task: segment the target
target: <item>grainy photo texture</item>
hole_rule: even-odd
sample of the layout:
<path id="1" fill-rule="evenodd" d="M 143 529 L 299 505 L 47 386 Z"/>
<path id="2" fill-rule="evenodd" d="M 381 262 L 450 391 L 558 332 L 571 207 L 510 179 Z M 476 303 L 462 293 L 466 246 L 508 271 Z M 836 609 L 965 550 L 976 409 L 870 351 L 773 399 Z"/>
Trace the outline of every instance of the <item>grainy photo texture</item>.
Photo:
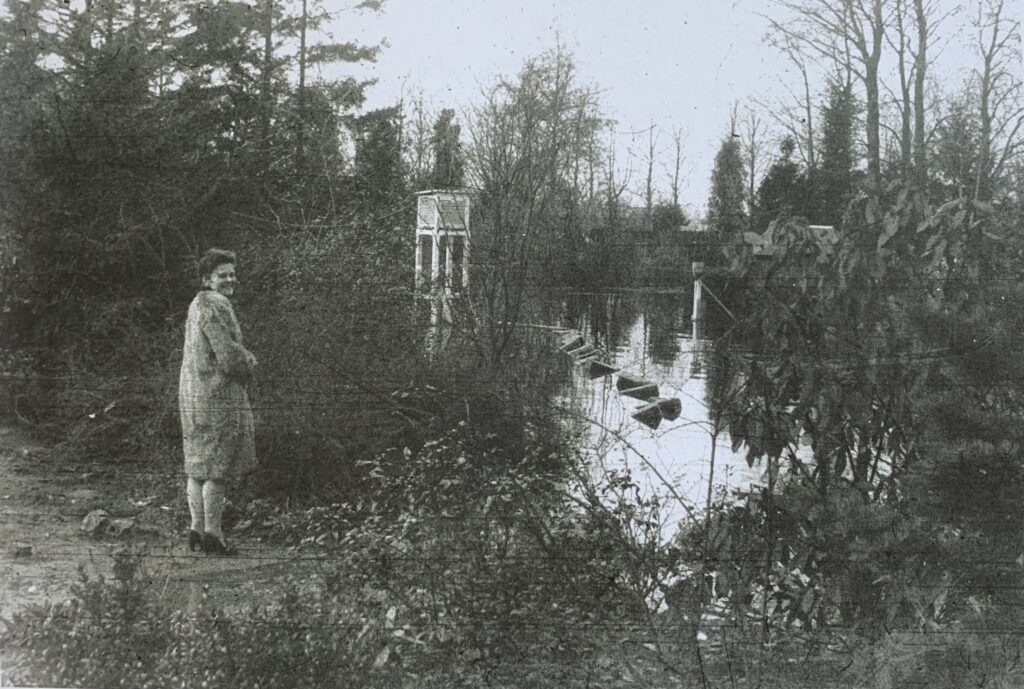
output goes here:
<path id="1" fill-rule="evenodd" d="M 1003 0 L 649 0 L 488 0 L 2 0 L 0 33 L 0 687 L 241 689 L 409 689 L 1008 688 L 1024 686 L 1024 90 L 1020 3 Z"/>

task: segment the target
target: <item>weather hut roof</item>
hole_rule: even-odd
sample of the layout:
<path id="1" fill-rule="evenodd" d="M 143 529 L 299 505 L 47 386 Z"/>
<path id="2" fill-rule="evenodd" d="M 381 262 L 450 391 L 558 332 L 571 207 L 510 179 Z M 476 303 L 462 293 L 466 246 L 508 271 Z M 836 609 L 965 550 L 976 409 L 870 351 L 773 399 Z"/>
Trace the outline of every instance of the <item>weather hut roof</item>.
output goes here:
<path id="1" fill-rule="evenodd" d="M 416 193 L 417 200 L 418 227 L 422 229 L 468 231 L 469 219 L 469 209 L 472 195 L 470 190 L 456 189 L 446 190 L 427 190 Z"/>
<path id="2" fill-rule="evenodd" d="M 414 196 L 441 195 L 475 195 L 479 193 L 477 190 L 469 188 L 462 187 L 458 188 L 454 188 L 432 189 L 415 192 Z"/>

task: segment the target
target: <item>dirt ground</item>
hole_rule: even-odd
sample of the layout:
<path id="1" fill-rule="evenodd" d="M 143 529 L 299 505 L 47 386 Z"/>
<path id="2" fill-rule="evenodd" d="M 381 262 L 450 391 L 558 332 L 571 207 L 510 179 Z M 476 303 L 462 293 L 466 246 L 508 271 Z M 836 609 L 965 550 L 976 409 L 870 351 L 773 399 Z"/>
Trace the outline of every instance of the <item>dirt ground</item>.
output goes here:
<path id="1" fill-rule="evenodd" d="M 0 633 L 13 613 L 33 605 L 64 600 L 81 574 L 110 576 L 116 553 L 128 549 L 138 554 L 157 594 L 176 607 L 195 608 L 205 593 L 224 608 L 276 600 L 284 589 L 281 583 L 331 565 L 328 556 L 265 544 L 239 525 L 227 537 L 240 551 L 236 557 L 217 557 L 188 552 L 185 539 L 188 521 L 183 482 L 175 471 L 119 464 L 74 464 L 19 426 L 0 423 Z M 935 630 L 902 630 L 913 638 L 897 647 L 918 649 L 920 665 L 914 674 L 934 686 L 953 686 L 959 676 L 961 686 L 1024 687 L 1024 663 L 1019 663 L 1024 622 L 1024 526 L 1024 470 L 1018 462 L 963 454 L 960 461 L 942 461 L 943 472 L 927 473 L 916 493 L 923 498 L 916 511 L 921 518 L 949 525 L 949 538 L 963 539 L 962 561 L 932 563 L 950 572 L 949 599 L 959 601 L 958 609 Z M 106 510 L 117 523 L 131 526 L 120 534 L 107 530 L 96 537 L 82 530 L 83 518 L 96 508 Z M 793 686 L 818 686 L 812 678 L 822 678 L 822 669 L 811 664 L 801 668 L 785 668 Z M 0 668 L 16 668 L 30 659 L 20 658 L 14 649 L 0 648 Z M 846 686 L 840 675 L 827 675 L 839 686 Z M 976 652 L 987 667 L 977 668 Z M 951 649 L 967 655 L 948 656 Z M 895 645 L 899 633 L 888 640 Z"/>
<path id="2" fill-rule="evenodd" d="M 172 476 L 147 481 L 128 478 L 147 474 L 117 467 L 100 474 L 94 467 L 60 464 L 55 453 L 22 428 L 0 424 L 0 563 L 0 625 L 5 626 L 13 613 L 30 605 L 64 600 L 81 574 L 110 576 L 114 554 L 127 548 L 141 555 L 144 575 L 152 580 L 160 594 L 183 606 L 196 606 L 205 589 L 219 604 L 247 603 L 274 592 L 274 582 L 290 571 L 307 571 L 318 562 L 314 555 L 266 545 L 238 533 L 228 533 L 229 540 L 240 549 L 236 557 L 218 557 L 188 552 L 185 539 L 188 524 L 183 482 Z M 109 527 L 97 536 L 82 530 L 83 519 L 96 508 L 106 510 L 115 526 L 129 527 L 119 534 Z"/>

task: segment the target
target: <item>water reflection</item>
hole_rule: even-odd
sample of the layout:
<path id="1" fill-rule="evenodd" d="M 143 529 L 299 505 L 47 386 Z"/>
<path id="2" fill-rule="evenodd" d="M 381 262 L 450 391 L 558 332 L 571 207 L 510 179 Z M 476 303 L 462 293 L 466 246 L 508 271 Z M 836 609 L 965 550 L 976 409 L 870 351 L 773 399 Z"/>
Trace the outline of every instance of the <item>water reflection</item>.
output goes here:
<path id="1" fill-rule="evenodd" d="M 561 299 L 544 301 L 546 308 L 542 310 L 546 322 L 574 328 L 586 333 L 588 342 L 604 348 L 616 348 L 625 346 L 628 342 L 631 332 L 641 313 L 640 305 L 636 297 L 620 294 L 572 294 Z"/>
<path id="2" fill-rule="evenodd" d="M 644 322 L 646 331 L 645 340 L 649 357 L 653 364 L 670 367 L 680 354 L 680 344 L 677 335 L 679 328 L 677 321 L 679 306 L 679 295 L 667 293 L 654 293 L 646 296 L 643 301 Z"/>
<path id="3" fill-rule="evenodd" d="M 631 417 L 642 402 L 619 394 L 614 375 L 589 381 L 585 375 L 576 375 L 564 403 L 584 420 L 581 440 L 596 472 L 628 470 L 646 496 L 658 496 L 663 507 L 663 519 L 670 532 L 686 515 L 702 511 L 707 499 L 713 456 L 715 464 L 711 489 L 716 494 L 747 487 L 761 480 L 762 470 L 746 466 L 745 452 L 733 453 L 727 429 L 721 429 L 713 441 L 719 396 L 728 383 L 723 371 L 728 359 L 690 318 L 690 295 L 683 293 L 654 294 L 572 295 L 563 298 L 556 323 L 582 331 L 586 340 L 604 346 L 610 363 L 626 372 L 658 384 L 660 397 L 679 397 L 683 411 L 676 420 L 664 420 L 655 431 Z"/>

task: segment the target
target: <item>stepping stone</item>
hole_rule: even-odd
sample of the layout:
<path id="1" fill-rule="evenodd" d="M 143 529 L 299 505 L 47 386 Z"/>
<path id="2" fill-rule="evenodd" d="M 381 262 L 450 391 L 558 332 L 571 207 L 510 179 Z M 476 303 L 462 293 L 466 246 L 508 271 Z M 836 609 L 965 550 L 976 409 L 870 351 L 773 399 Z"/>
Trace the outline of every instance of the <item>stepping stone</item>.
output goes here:
<path id="1" fill-rule="evenodd" d="M 606 363 L 596 360 L 589 361 L 589 376 L 591 380 L 595 379 L 613 374 L 618 371 L 618 369 Z"/>
<path id="2" fill-rule="evenodd" d="M 659 407 L 662 415 L 666 420 L 675 420 L 681 415 L 681 400 L 678 398 L 666 398 L 658 397 L 655 401 Z"/>
<path id="3" fill-rule="evenodd" d="M 626 373 L 620 373 L 617 382 L 617 389 L 621 391 L 626 389 L 638 387 L 648 383 L 642 378 L 636 374 Z"/>
<path id="4" fill-rule="evenodd" d="M 633 387 L 625 389 L 620 389 L 621 394 L 627 396 L 642 400 L 648 401 L 652 400 L 658 396 L 658 388 L 657 384 L 651 383 L 646 383 Z"/>
<path id="5" fill-rule="evenodd" d="M 570 333 L 560 342 L 559 347 L 560 350 L 567 353 L 571 350 L 578 349 L 585 345 L 585 341 L 581 334 L 575 333 Z"/>
<path id="6" fill-rule="evenodd" d="M 578 360 L 592 356 L 596 356 L 599 352 L 598 348 L 588 345 L 583 345 L 585 346 L 567 352 L 570 357 Z"/>
<path id="7" fill-rule="evenodd" d="M 653 429 L 657 429 L 661 422 L 662 416 L 658 403 L 655 402 L 641 406 L 631 414 L 633 418 L 647 426 Z"/>

